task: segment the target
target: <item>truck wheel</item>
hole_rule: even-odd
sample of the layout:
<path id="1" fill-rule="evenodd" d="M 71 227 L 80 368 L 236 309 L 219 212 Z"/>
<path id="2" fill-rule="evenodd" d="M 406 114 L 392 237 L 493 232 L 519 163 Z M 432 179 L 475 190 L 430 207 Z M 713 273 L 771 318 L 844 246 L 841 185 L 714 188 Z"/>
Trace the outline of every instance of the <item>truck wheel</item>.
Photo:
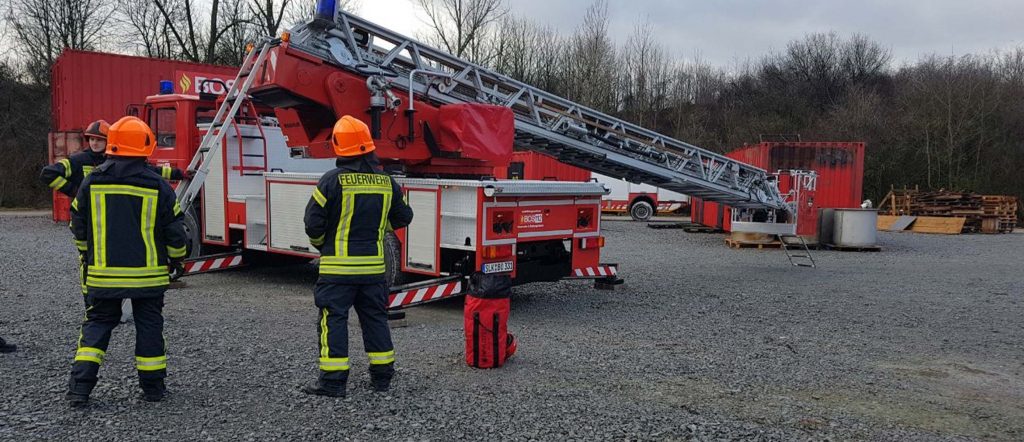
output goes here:
<path id="1" fill-rule="evenodd" d="M 202 254 L 202 245 L 200 237 L 201 233 L 198 215 L 195 209 L 191 208 L 184 213 L 184 227 L 186 238 L 187 258 L 199 258 Z"/>
<path id="2" fill-rule="evenodd" d="M 401 243 L 394 232 L 386 232 L 384 239 L 384 254 L 386 270 L 385 276 L 389 287 L 405 284 L 408 280 L 407 276 L 401 270 Z"/>
<path id="3" fill-rule="evenodd" d="M 654 215 L 654 210 L 651 204 L 646 201 L 635 201 L 630 207 L 630 215 L 634 221 L 647 221 Z"/>

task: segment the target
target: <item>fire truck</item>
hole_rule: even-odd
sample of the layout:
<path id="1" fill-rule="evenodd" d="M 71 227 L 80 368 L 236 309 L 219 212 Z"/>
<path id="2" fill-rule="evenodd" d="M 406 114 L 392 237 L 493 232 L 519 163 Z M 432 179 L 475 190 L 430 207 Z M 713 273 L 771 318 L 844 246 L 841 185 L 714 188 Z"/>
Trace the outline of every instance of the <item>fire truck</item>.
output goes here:
<path id="1" fill-rule="evenodd" d="M 193 177 L 175 186 L 191 239 L 186 275 L 243 265 L 251 256 L 266 255 L 310 260 L 318 257 L 305 234 L 301 216 L 319 177 L 335 165 L 329 140 L 333 124 L 341 115 L 351 115 L 368 122 L 382 163 L 398 179 L 416 216 L 410 226 L 388 235 L 385 250 L 390 287 L 389 308 L 400 309 L 466 293 L 472 273 L 505 273 L 517 284 L 568 279 L 588 279 L 605 289 L 621 282 L 616 264 L 602 262 L 601 199 L 609 190 L 600 183 L 494 179 L 496 168 L 506 168 L 514 148 L 549 155 L 564 163 L 615 178 L 644 183 L 730 205 L 738 222 L 785 234 L 793 228 L 786 215 L 794 211 L 791 197 L 779 193 L 775 177 L 760 169 L 643 128 L 570 101 L 433 48 L 335 8 L 330 0 L 318 3 L 316 18 L 252 46 L 234 79 L 220 82 L 217 93 L 168 93 L 149 97 L 132 111 L 145 117 L 156 132 L 159 147 L 152 160 L 188 170 Z"/>

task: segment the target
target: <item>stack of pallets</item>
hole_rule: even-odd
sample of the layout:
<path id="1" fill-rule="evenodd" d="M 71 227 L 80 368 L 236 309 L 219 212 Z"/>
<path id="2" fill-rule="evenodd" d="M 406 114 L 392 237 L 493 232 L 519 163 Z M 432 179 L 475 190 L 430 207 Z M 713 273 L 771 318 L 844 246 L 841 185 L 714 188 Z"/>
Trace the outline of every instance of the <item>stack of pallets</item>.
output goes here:
<path id="1" fill-rule="evenodd" d="M 897 216 L 902 215 L 932 217 L 952 217 L 964 219 L 962 233 L 1010 233 L 1017 226 L 1017 197 L 1001 195 L 984 195 L 968 192 L 960 192 L 943 190 L 933 191 L 923 191 L 917 188 L 905 189 L 893 189 L 883 200 L 879 207 L 879 214 Z"/>

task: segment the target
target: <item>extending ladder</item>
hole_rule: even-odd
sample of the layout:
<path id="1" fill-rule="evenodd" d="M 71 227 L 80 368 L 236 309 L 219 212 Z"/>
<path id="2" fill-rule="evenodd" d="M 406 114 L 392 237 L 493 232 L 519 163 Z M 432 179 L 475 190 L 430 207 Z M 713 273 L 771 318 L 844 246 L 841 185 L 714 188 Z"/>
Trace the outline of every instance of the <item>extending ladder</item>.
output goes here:
<path id="1" fill-rule="evenodd" d="M 434 104 L 484 103 L 505 106 L 515 112 L 516 146 L 552 155 L 566 163 L 609 176 L 651 184 L 666 189 L 740 208 L 788 209 L 773 177 L 764 170 L 652 131 L 560 97 L 423 44 L 353 15 L 338 11 L 333 27 L 314 22 L 298 25 L 290 31 L 290 46 L 332 64 L 364 76 L 385 73 L 397 87 L 428 99 Z"/>
<path id="2" fill-rule="evenodd" d="M 796 235 L 778 235 L 778 238 L 789 261 L 794 266 L 816 268 L 816 263 L 811 255 L 808 245 L 802 236 Z"/>
<path id="3" fill-rule="evenodd" d="M 248 92 L 257 76 L 252 74 L 264 64 L 271 49 L 279 44 L 280 40 L 267 38 L 248 52 L 234 81 L 227 89 L 225 96 L 187 169 L 188 175 L 177 188 L 176 195 L 181 207 L 185 209 L 191 206 L 203 185 L 209 172 L 209 163 L 207 159 L 218 155 L 229 126 L 232 124 L 242 105 L 248 98 Z"/>

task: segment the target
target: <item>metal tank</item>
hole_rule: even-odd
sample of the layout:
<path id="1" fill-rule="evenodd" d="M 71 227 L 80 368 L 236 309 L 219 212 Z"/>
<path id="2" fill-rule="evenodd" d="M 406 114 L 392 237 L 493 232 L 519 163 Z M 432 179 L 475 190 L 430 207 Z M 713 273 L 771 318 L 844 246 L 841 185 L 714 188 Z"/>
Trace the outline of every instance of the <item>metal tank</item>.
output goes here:
<path id="1" fill-rule="evenodd" d="M 877 242 L 877 209 L 835 209 L 832 237 L 831 243 L 836 246 L 853 247 L 868 247 L 875 246 Z"/>

